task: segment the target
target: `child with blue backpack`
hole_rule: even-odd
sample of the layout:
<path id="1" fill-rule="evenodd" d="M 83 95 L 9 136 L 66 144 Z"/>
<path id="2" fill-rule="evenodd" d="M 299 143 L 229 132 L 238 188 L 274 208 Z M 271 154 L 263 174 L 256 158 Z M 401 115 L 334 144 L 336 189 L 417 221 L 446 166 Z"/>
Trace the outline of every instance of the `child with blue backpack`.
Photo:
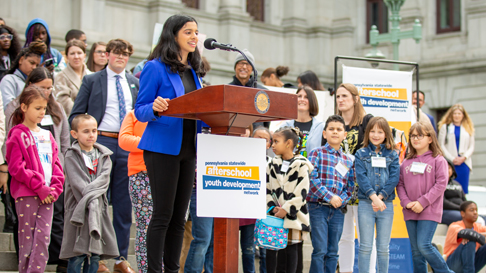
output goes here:
<path id="1" fill-rule="evenodd" d="M 293 273 L 297 271 L 298 252 L 297 245 L 304 240 L 305 240 L 310 230 L 309 225 L 309 216 L 306 204 L 306 198 L 309 187 L 309 175 L 313 168 L 312 164 L 303 156 L 299 152 L 299 147 L 294 154 L 295 146 L 302 147 L 303 134 L 297 128 L 283 127 L 274 132 L 272 148 L 276 156 L 270 161 L 267 167 L 267 204 L 268 208 L 272 208 L 270 214 L 284 219 L 283 227 L 288 229 L 288 241 L 285 253 L 286 255 L 286 273 Z M 275 273 L 277 266 L 277 255 L 279 255 L 279 251 L 270 249 L 266 249 L 266 268 L 268 273 Z"/>

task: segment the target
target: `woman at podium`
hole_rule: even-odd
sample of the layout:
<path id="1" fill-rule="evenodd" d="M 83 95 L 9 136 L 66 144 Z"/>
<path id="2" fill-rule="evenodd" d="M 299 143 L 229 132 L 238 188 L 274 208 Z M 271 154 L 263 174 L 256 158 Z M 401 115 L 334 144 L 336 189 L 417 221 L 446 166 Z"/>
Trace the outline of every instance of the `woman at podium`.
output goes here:
<path id="1" fill-rule="evenodd" d="M 168 101 L 198 89 L 202 87 L 200 77 L 204 76 L 205 72 L 201 64 L 201 56 L 197 49 L 198 37 L 198 26 L 195 19 L 186 15 L 173 15 L 165 22 L 158 43 L 149 57 L 140 77 L 140 89 L 135 107 L 135 114 L 137 119 L 148 124 L 139 144 L 138 148 L 144 150 L 144 157 L 152 191 L 153 205 L 153 215 L 147 233 L 147 250 L 148 272 L 162 272 L 162 256 L 164 262 L 165 272 L 178 272 L 184 230 L 185 216 L 195 177 L 196 157 L 195 139 L 197 131 L 201 128 L 198 121 L 162 116 L 158 116 L 168 109 L 169 105 Z"/>

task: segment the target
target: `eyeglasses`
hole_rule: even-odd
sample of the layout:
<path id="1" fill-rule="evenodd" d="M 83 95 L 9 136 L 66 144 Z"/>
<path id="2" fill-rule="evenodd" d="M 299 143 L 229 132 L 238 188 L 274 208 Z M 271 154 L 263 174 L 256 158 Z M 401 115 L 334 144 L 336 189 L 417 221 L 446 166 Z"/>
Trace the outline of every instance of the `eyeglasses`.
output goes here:
<path id="1" fill-rule="evenodd" d="M 423 136 L 431 136 L 429 135 L 418 134 L 420 135 L 411 134 L 413 135 L 410 135 L 410 139 L 412 140 L 414 139 L 421 140 L 425 137 Z"/>
<path id="2" fill-rule="evenodd" d="M 0 40 L 4 40 L 7 39 L 11 40 L 13 39 L 13 35 L 11 34 L 7 34 L 5 35 L 0 35 Z"/>
<path id="3" fill-rule="evenodd" d="M 110 53 L 112 54 L 118 58 L 127 58 L 131 55 L 127 52 L 118 53 L 112 52 L 114 53 Z"/>
<path id="4" fill-rule="evenodd" d="M 97 50 L 93 53 L 95 53 L 100 55 L 104 55 L 106 52 L 107 51 Z"/>
<path id="5" fill-rule="evenodd" d="M 247 62 L 239 62 L 238 61 L 237 66 L 242 67 L 247 66 L 248 67 L 251 65 Z"/>

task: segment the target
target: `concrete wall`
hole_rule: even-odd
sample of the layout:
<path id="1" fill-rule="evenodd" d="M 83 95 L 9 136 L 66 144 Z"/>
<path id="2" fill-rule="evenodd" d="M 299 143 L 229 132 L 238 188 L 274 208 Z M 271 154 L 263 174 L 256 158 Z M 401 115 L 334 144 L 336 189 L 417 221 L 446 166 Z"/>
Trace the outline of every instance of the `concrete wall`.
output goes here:
<path id="1" fill-rule="evenodd" d="M 284 82 L 295 82 L 298 74 L 308 69 L 315 71 L 328 88 L 333 83 L 334 59 L 335 55 L 364 56 L 371 48 L 366 42 L 366 2 L 354 0 L 265 0 L 265 22 L 256 22 L 245 12 L 246 0 L 200 0 L 200 10 L 186 8 L 179 0 L 18 0 L 0 0 L 1 16 L 23 36 L 26 26 L 31 19 L 39 16 L 48 22 L 55 47 L 64 48 L 64 35 L 69 29 L 78 28 L 86 32 L 89 44 L 98 41 L 107 41 L 113 38 L 125 38 L 135 46 L 135 54 L 131 57 L 130 67 L 147 56 L 151 46 L 154 23 L 163 23 L 170 15 L 183 12 L 193 16 L 199 21 L 199 31 L 224 43 L 231 43 L 236 47 L 249 49 L 255 57 L 258 70 L 262 72 L 265 68 L 286 65 L 291 68 L 289 75 L 283 78 Z M 486 92 L 484 88 L 486 81 L 486 31 L 480 29 L 486 24 L 486 2 L 481 0 L 463 0 L 461 8 L 462 28 L 460 32 L 436 34 L 436 1 L 407 0 L 401 10 L 401 29 L 410 30 L 415 19 L 420 19 L 423 27 L 423 38 L 418 45 L 412 40 L 402 40 L 400 46 L 400 60 L 420 62 L 420 87 L 427 94 L 425 111 L 434 114 L 434 109 L 446 108 L 456 103 L 463 103 L 473 119 L 476 129 L 476 148 L 473 158 L 474 171 L 470 183 L 486 185 Z M 207 80 L 213 84 L 228 83 L 233 75 L 234 53 L 216 50 L 203 52 L 214 68 L 207 76 Z M 392 55 L 391 43 L 383 43 L 378 47 L 389 59 Z M 346 62 L 347 65 L 368 66 L 364 63 Z M 380 68 L 390 68 L 384 64 Z M 400 67 L 405 70 L 410 67 Z"/>

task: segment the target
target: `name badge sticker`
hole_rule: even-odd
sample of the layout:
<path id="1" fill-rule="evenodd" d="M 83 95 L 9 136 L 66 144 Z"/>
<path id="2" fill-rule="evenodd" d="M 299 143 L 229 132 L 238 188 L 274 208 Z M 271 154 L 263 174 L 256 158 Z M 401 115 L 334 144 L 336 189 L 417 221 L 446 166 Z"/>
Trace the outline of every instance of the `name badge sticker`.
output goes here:
<path id="1" fill-rule="evenodd" d="M 340 162 L 335 166 L 336 170 L 340 173 L 342 177 L 345 177 L 347 173 L 349 170 L 349 168 Z"/>
<path id="2" fill-rule="evenodd" d="M 411 172 L 416 173 L 423 174 L 425 171 L 425 167 L 426 169 L 427 165 L 426 163 L 417 162 L 413 162 L 410 170 Z"/>
<path id="3" fill-rule="evenodd" d="M 83 154 L 83 156 L 84 162 L 86 167 L 91 170 L 94 171 L 94 167 L 91 160 L 87 155 Z"/>
<path id="4" fill-rule="evenodd" d="M 382 168 L 386 168 L 386 158 L 384 157 L 372 157 L 372 167 Z"/>
<path id="5" fill-rule="evenodd" d="M 288 161 L 283 161 L 282 165 L 280 169 L 281 172 L 286 173 L 289 168 L 289 166 L 290 162 Z"/>
<path id="6" fill-rule="evenodd" d="M 45 115 L 41 122 L 41 125 L 44 126 L 49 126 L 54 124 L 52 118 L 52 116 L 50 115 Z"/>
<path id="7" fill-rule="evenodd" d="M 52 154 L 52 145 L 50 141 L 39 141 L 37 148 L 39 153 L 43 153 Z"/>

